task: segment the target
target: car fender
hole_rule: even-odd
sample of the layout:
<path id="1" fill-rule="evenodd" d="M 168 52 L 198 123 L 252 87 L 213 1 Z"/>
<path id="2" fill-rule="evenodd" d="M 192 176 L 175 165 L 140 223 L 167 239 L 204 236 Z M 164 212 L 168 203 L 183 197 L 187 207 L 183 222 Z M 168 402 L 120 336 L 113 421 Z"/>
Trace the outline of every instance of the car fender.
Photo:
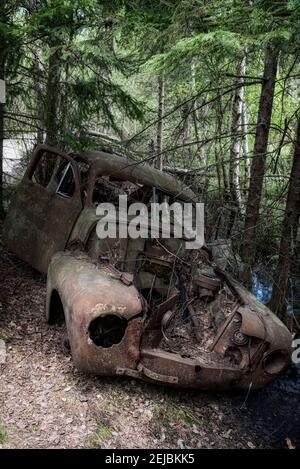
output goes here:
<path id="1" fill-rule="evenodd" d="M 103 375 L 114 374 L 119 366 L 129 367 L 135 367 L 139 357 L 139 348 L 143 319 L 142 304 L 139 293 L 133 284 L 129 285 L 124 283 L 121 278 L 117 278 L 109 269 L 102 269 L 95 265 L 86 255 L 79 256 L 66 252 L 61 252 L 54 255 L 49 266 L 47 284 L 47 300 L 46 311 L 48 322 L 51 318 L 51 299 L 53 292 L 57 292 L 62 304 L 66 321 L 71 350 L 75 366 L 82 371 Z M 111 316 L 124 325 L 124 333 L 120 341 L 109 346 L 96 345 L 91 332 L 93 321 L 107 321 Z"/>

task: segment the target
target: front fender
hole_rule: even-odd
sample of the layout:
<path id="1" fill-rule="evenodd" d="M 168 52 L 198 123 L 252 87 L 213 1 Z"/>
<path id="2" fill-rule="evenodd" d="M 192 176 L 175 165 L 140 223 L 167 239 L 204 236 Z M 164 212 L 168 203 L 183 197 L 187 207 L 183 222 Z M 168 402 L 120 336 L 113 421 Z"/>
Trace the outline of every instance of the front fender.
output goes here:
<path id="1" fill-rule="evenodd" d="M 50 318 L 50 301 L 53 290 L 58 293 L 63 306 L 67 327 L 71 350 L 75 366 L 82 371 L 102 375 L 108 375 L 115 374 L 118 367 L 135 367 L 138 360 L 142 320 L 142 305 L 139 294 L 134 285 L 127 285 L 107 271 L 97 267 L 86 255 L 78 256 L 65 252 L 61 252 L 54 255 L 49 266 L 47 284 L 47 318 Z M 111 327 L 115 328 L 115 344 L 108 340 L 98 340 L 102 327 Z M 122 331 L 117 328 L 119 323 Z M 95 323 L 98 328 L 95 332 Z"/>

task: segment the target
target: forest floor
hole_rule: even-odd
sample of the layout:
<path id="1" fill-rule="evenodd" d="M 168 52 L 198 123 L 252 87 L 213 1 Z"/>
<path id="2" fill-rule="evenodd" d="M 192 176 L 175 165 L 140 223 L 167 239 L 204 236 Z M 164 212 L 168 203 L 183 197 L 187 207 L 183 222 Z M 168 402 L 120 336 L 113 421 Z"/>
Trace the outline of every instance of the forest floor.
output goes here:
<path id="1" fill-rule="evenodd" d="M 6 349 L 6 361 L 0 365 L 0 448 L 212 448 L 273 448 L 293 446 L 300 447 L 300 375 L 282 378 L 275 384 L 259 392 L 251 392 L 246 400 L 246 393 L 222 394 L 180 391 L 156 386 L 126 378 L 103 379 L 83 375 L 74 368 L 71 358 L 63 350 L 62 344 L 65 333 L 64 325 L 50 326 L 45 322 L 45 278 L 6 251 L 0 243 L 0 339 L 4 340 Z"/>

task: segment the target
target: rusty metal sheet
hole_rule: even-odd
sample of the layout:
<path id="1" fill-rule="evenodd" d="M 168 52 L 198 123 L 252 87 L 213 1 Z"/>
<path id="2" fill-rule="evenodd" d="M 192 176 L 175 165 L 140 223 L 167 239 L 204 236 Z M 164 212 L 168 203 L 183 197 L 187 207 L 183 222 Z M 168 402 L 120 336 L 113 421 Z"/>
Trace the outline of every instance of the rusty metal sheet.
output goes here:
<path id="1" fill-rule="evenodd" d="M 268 307 L 263 304 L 250 292 L 241 284 L 224 271 L 217 269 L 226 279 L 236 293 L 240 300 L 241 306 L 245 307 L 260 319 L 261 322 L 265 325 L 266 335 L 265 339 L 270 344 L 272 344 L 272 348 L 285 349 L 290 355 L 292 350 L 291 345 L 292 340 L 291 333 L 283 323 Z"/>
<path id="2" fill-rule="evenodd" d="M 104 176 L 106 175 L 120 178 L 125 181 L 136 182 L 151 187 L 155 187 L 167 193 L 186 201 L 197 200 L 195 193 L 181 182 L 169 174 L 163 172 L 151 167 L 146 164 L 138 162 L 128 158 L 121 157 L 115 154 L 110 154 L 100 151 L 85 151 L 81 155 L 88 160 L 94 169 L 95 177 L 99 175 Z"/>
<path id="3" fill-rule="evenodd" d="M 185 387 L 196 388 L 204 390 L 215 389 L 228 389 L 234 387 L 241 377 L 241 370 L 211 362 L 210 363 L 204 360 L 196 360 L 188 358 L 184 358 L 179 355 L 156 349 L 141 349 L 141 362 L 147 369 L 152 371 L 152 378 L 149 375 L 144 377 L 155 382 L 155 373 L 160 376 L 158 382 L 162 382 L 162 376 L 166 376 L 165 384 L 171 384 L 178 387 Z M 177 382 L 170 382 L 169 376 L 177 378 Z"/>
<path id="4" fill-rule="evenodd" d="M 259 316 L 258 316 L 253 312 L 246 307 L 240 306 L 237 311 L 242 317 L 242 323 L 240 329 L 242 333 L 248 336 L 252 336 L 264 340 L 266 337 L 266 329 L 265 325 Z"/>
<path id="5" fill-rule="evenodd" d="M 53 258 L 48 271 L 48 281 L 49 285 L 47 299 L 47 314 L 49 319 L 50 313 L 51 292 L 54 290 L 58 292 L 63 304 L 72 354 L 75 364 L 80 370 L 91 373 L 104 375 L 116 373 L 117 366 L 134 367 L 139 356 L 139 348 L 142 319 L 139 315 L 142 311 L 142 306 L 139 294 L 134 285 L 126 285 L 120 280 L 99 269 L 91 262 L 81 259 L 76 259 L 72 254 L 64 253 L 57 253 Z M 108 348 L 105 348 L 95 345 L 89 334 L 89 327 L 94 319 L 111 315 L 123 318 L 127 321 L 127 326 L 123 337 L 119 344 L 115 344 Z"/>
<path id="6" fill-rule="evenodd" d="M 50 260 L 54 253 L 65 248 L 71 231 L 82 209 L 78 175 L 75 170 L 76 182 L 75 192 L 72 198 L 64 198 L 31 180 L 31 176 L 43 153 L 47 152 L 64 158 L 68 161 L 72 160 L 69 156 L 45 145 L 37 146 L 23 179 L 18 188 L 10 207 L 4 224 L 3 237 L 5 243 L 9 249 L 42 273 L 46 273 Z"/>
<path id="7" fill-rule="evenodd" d="M 7 246 L 23 259 L 42 272 L 46 272 L 49 263 L 47 286 L 47 319 L 51 318 L 58 306 L 64 311 L 73 359 L 76 367 L 81 371 L 101 375 L 128 375 L 148 381 L 173 386 L 209 390 L 253 387 L 258 388 L 270 382 L 287 368 L 291 353 L 291 334 L 278 318 L 241 285 L 226 273 L 215 267 L 205 249 L 193 253 L 179 252 L 179 248 L 184 251 L 182 241 L 124 240 L 115 239 L 105 243 L 96 237 L 95 228 L 98 220 L 92 198 L 95 178 L 99 176 L 113 176 L 123 181 L 156 188 L 185 201 L 195 200 L 195 194 L 175 178 L 142 164 L 104 152 L 85 152 L 81 155 L 89 165 L 90 170 L 83 178 L 86 184 L 82 190 L 79 170 L 75 159 L 58 150 L 41 145 L 35 151 L 8 214 L 4 229 Z M 75 193 L 67 200 L 52 193 L 50 186 L 46 188 L 32 182 L 31 178 L 41 154 L 46 151 L 66 159 L 73 169 L 75 177 Z M 172 341 L 167 335 L 173 326 L 175 332 Z"/>

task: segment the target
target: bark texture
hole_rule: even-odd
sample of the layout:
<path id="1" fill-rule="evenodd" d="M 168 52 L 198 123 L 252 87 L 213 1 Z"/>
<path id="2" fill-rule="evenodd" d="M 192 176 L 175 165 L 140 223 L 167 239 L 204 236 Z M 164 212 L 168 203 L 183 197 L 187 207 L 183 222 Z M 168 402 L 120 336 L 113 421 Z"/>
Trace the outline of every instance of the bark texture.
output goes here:
<path id="1" fill-rule="evenodd" d="M 3 194 L 4 174 L 3 170 L 4 148 L 4 116 L 5 104 L 0 102 L 0 219 L 4 218 L 4 205 Z M 5 81 L 5 74 L 6 52 L 6 48 L 5 41 L 2 40 L 0 36 L 0 43 L 1 41 L 0 50 L 0 79 Z"/>
<path id="2" fill-rule="evenodd" d="M 60 72 L 60 49 L 58 48 L 50 55 L 48 65 L 48 73 L 46 86 L 45 107 L 45 115 L 44 122 L 46 134 L 45 141 L 46 144 L 54 146 L 57 146 L 59 142 L 59 125 L 57 117 L 59 98 Z"/>
<path id="3" fill-rule="evenodd" d="M 188 103 L 182 106 L 181 113 L 181 117 L 183 120 L 183 162 L 185 167 L 189 168 L 191 164 L 190 147 L 189 148 L 190 138 L 190 107 Z"/>
<path id="4" fill-rule="evenodd" d="M 241 128 L 242 122 L 243 94 L 243 88 L 240 84 L 243 82 L 244 62 L 244 58 L 237 63 L 237 79 L 236 83 L 237 87 L 233 94 L 232 111 L 231 131 L 232 137 L 230 152 L 230 167 L 229 174 L 230 192 L 232 201 L 238 210 L 242 211 L 242 205 L 240 185 L 240 154 L 242 130 Z"/>
<path id="5" fill-rule="evenodd" d="M 162 155 L 163 147 L 163 118 L 165 106 L 165 79 L 163 74 L 159 77 L 158 92 L 158 121 L 157 126 L 156 149 L 157 155 L 156 167 L 162 171 L 164 161 L 163 160 L 163 153 Z"/>
<path id="6" fill-rule="evenodd" d="M 262 193 L 269 134 L 272 112 L 278 60 L 278 49 L 271 45 L 266 49 L 265 58 L 263 81 L 259 105 L 255 139 L 251 169 L 250 179 L 246 211 L 244 231 L 244 240 L 242 254 L 244 265 L 243 279 L 246 285 L 250 286 L 252 282 L 252 268 L 255 260 L 256 248 L 256 229 L 259 219 L 259 212 Z"/>
<path id="7" fill-rule="evenodd" d="M 299 118 L 296 134 L 293 162 L 289 182 L 289 186 L 284 219 L 282 230 L 278 264 L 274 281 L 272 296 L 269 305 L 273 312 L 282 317 L 284 315 L 286 307 L 286 298 L 288 286 L 288 281 L 292 263 L 300 216 L 300 120 Z"/>

